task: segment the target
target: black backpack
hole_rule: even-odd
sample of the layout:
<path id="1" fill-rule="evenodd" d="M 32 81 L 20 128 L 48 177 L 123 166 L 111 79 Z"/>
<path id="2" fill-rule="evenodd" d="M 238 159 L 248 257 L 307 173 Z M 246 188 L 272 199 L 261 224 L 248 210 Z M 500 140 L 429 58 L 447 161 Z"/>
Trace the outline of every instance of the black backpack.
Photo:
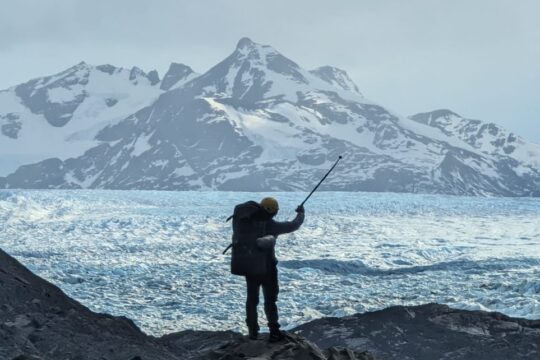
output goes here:
<path id="1" fill-rule="evenodd" d="M 228 220 L 232 219 L 232 224 L 233 230 L 232 241 L 231 274 L 242 276 L 264 276 L 268 271 L 268 253 L 257 247 L 256 239 L 266 235 L 266 221 L 256 220 L 253 216 L 262 209 L 256 201 L 249 201 L 236 206 L 233 214 Z"/>

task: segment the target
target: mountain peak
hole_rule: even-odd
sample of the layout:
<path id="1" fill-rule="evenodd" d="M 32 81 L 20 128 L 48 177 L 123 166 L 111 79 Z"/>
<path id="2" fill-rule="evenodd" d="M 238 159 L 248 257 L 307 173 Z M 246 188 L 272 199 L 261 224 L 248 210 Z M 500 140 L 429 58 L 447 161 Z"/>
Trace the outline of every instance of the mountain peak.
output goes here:
<path id="1" fill-rule="evenodd" d="M 432 121 L 437 119 L 442 118 L 448 119 L 452 117 L 462 118 L 460 115 L 448 109 L 439 109 L 428 112 L 420 113 L 414 114 L 416 115 L 409 116 L 410 119 L 423 124 L 429 125 Z"/>
<path id="2" fill-rule="evenodd" d="M 257 44 L 247 37 L 242 37 L 237 44 L 237 49 L 242 49 L 248 47 L 252 47 L 256 45 L 258 45 Z"/>
<path id="3" fill-rule="evenodd" d="M 340 69 L 336 67 L 330 66 L 326 66 L 322 66 L 310 71 L 314 75 L 328 83 L 335 85 L 343 89 L 348 91 L 352 91 L 361 94 L 357 86 L 351 79 L 345 70 Z"/>
<path id="4" fill-rule="evenodd" d="M 438 109 L 430 112 L 431 115 L 432 113 L 432 117 L 436 118 L 443 117 L 447 117 L 452 116 L 461 117 L 460 115 L 448 109 Z"/>
<path id="5" fill-rule="evenodd" d="M 249 38 L 245 37 L 240 39 L 234 52 L 234 56 L 238 59 L 263 60 L 268 56 L 279 55 L 283 56 L 276 50 L 272 46 L 260 44 L 253 41 Z"/>
<path id="6" fill-rule="evenodd" d="M 192 79 L 195 74 L 191 67 L 184 64 L 172 62 L 167 72 L 163 78 L 160 89 L 165 90 L 170 90 L 174 86 L 178 86 Z"/>
<path id="7" fill-rule="evenodd" d="M 91 65 L 90 65 L 84 61 L 82 61 L 76 64 L 57 74 L 56 75 L 65 74 L 70 73 L 74 71 L 86 69 L 90 69 L 91 67 Z M 55 76 L 54 75 L 50 75 L 53 76 Z"/>
<path id="8" fill-rule="evenodd" d="M 202 75 L 194 85 L 204 93 L 207 93 L 211 88 L 214 93 L 227 94 L 231 97 L 254 103 L 265 98 L 276 97 L 286 97 L 292 100 L 296 101 L 296 94 L 295 85 L 300 84 L 308 84 L 309 82 L 305 76 L 305 72 L 294 62 L 284 56 L 272 47 L 254 42 L 246 37 L 241 39 L 233 53 Z"/>
<path id="9" fill-rule="evenodd" d="M 111 75 L 116 72 L 119 71 L 123 70 L 122 69 L 117 67 L 110 64 L 103 64 L 95 67 L 96 69 L 100 71 L 108 74 Z"/>

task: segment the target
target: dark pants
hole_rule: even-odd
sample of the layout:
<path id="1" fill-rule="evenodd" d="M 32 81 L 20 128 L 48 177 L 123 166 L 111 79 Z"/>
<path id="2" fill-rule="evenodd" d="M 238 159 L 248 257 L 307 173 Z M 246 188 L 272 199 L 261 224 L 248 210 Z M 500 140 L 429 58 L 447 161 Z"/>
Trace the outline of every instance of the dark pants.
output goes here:
<path id="1" fill-rule="evenodd" d="M 259 290 L 262 285 L 264 299 L 264 308 L 270 332 L 279 330 L 280 326 L 278 322 L 278 312 L 276 303 L 277 301 L 279 290 L 277 266 L 273 266 L 269 273 L 263 276 L 246 276 L 247 291 L 246 312 L 246 324 L 250 330 L 258 330 L 259 328 L 258 324 L 257 307 L 259 300 Z"/>

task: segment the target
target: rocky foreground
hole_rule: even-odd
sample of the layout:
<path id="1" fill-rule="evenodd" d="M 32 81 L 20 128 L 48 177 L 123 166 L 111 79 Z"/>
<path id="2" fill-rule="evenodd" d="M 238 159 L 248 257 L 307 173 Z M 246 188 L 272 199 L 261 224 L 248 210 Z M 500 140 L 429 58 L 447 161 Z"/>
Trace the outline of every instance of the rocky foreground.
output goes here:
<path id="1" fill-rule="evenodd" d="M 498 313 L 456 310 L 443 305 L 433 304 L 411 307 L 393 307 L 380 311 L 341 318 L 325 318 L 302 325 L 292 330 L 282 342 L 271 344 L 264 339 L 251 341 L 241 334 L 229 331 L 184 331 L 157 338 L 145 334 L 128 318 L 95 313 L 66 295 L 57 287 L 35 275 L 13 258 L 0 249 L 0 360 L 51 359 L 57 360 L 93 359 L 108 360 L 239 359 L 331 359 L 335 360 L 358 359 L 540 359 L 540 321 L 511 318 Z"/>

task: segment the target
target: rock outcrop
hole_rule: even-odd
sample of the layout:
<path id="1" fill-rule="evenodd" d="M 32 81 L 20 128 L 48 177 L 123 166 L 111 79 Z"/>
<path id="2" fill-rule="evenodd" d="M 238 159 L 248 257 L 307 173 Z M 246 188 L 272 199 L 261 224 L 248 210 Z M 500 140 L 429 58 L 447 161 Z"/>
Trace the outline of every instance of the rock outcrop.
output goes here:
<path id="1" fill-rule="evenodd" d="M 351 349 L 368 350 L 382 359 L 420 360 L 425 359 L 484 359 L 489 360 L 502 359 L 540 359 L 540 320 L 532 320 L 513 318 L 494 312 L 456 310 L 441 304 L 428 304 L 419 306 L 397 306 L 378 311 L 341 318 L 324 318 L 304 324 L 294 329 L 295 332 L 322 347 L 337 346 L 345 346 Z"/>
<path id="2" fill-rule="evenodd" d="M 34 274 L 6 253 L 0 250 L 0 360 L 82 360 L 86 359 L 115 360 L 226 360 L 245 359 L 360 360 L 385 359 L 538 359 L 540 355 L 540 321 L 511 318 L 498 313 L 456 310 L 443 305 L 431 304 L 413 307 L 394 307 L 379 311 L 340 318 L 324 318 L 297 327 L 281 342 L 269 343 L 263 334 L 260 340 L 253 341 L 238 333 L 230 331 L 183 331 L 156 338 L 145 334 L 128 318 L 95 313 L 66 295 L 57 287 Z"/>
<path id="3" fill-rule="evenodd" d="M 57 287 L 32 273 L 15 259 L 0 249 L 0 360 L 7 360 L 83 360 L 87 359 L 114 360 L 134 360 L 243 359 L 248 358 L 267 359 L 346 360 L 374 359 L 370 354 L 339 348 L 333 348 L 322 351 L 315 345 L 297 335 L 289 334 L 285 340 L 270 345 L 262 335 L 261 340 L 251 341 L 241 334 L 229 331 L 210 332 L 206 331 L 184 331 L 157 338 L 146 335 L 128 318 L 95 313 L 76 301 L 68 297 Z"/>
<path id="4" fill-rule="evenodd" d="M 13 359 L 21 355 L 34 356 L 40 359 L 135 359 L 139 358 L 160 360 L 181 358 L 169 351 L 154 339 L 142 333 L 132 321 L 126 318 L 94 313 L 78 302 L 65 295 L 59 288 L 35 275 L 0 249 L 0 359 Z"/>

